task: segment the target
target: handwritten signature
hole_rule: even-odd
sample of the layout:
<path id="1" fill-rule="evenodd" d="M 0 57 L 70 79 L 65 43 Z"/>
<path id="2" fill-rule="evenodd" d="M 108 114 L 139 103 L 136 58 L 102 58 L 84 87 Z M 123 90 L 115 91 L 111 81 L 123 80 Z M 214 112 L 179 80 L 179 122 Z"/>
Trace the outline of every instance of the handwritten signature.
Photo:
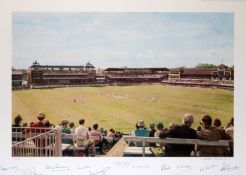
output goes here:
<path id="1" fill-rule="evenodd" d="M 232 165 L 229 163 L 223 162 L 223 163 L 220 169 L 221 172 L 228 172 L 236 170 L 240 168 L 240 167 L 236 165 Z"/>
<path id="2" fill-rule="evenodd" d="M 8 167 L 0 166 L 0 170 L 1 172 L 12 171 L 17 171 L 20 169 L 16 166 L 12 166 Z"/>
<path id="3" fill-rule="evenodd" d="M 172 167 L 167 164 L 162 164 L 161 167 L 161 171 L 164 171 L 172 169 L 170 168 Z"/>
<path id="4" fill-rule="evenodd" d="M 24 168 L 21 172 L 22 175 L 42 175 L 42 174 L 36 171 L 35 167 L 30 167 L 32 168 L 25 169 Z"/>
<path id="5" fill-rule="evenodd" d="M 46 170 L 55 171 L 69 171 L 70 170 L 68 166 L 61 165 L 57 164 L 53 165 L 48 165 L 46 166 Z"/>
<path id="6" fill-rule="evenodd" d="M 107 172 L 113 167 L 107 167 L 103 169 L 95 172 L 91 171 L 90 174 L 91 175 L 107 175 Z"/>
<path id="7" fill-rule="evenodd" d="M 77 169 L 80 170 L 90 169 L 92 167 L 89 166 L 77 164 Z"/>
<path id="8" fill-rule="evenodd" d="M 220 165 L 215 164 L 211 164 L 213 165 L 210 165 L 200 168 L 200 172 L 208 171 L 214 169 L 218 167 Z"/>

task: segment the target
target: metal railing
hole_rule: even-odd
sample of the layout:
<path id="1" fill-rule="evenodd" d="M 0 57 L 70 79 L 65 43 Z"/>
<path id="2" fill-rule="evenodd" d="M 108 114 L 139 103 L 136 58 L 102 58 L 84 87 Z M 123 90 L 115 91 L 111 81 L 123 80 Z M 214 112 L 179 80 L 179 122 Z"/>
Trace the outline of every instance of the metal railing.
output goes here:
<path id="1" fill-rule="evenodd" d="M 61 132 L 59 129 L 41 128 L 13 128 L 12 131 L 18 131 L 16 132 L 12 132 L 12 156 L 17 157 L 45 157 L 58 156 L 62 156 L 61 141 Z"/>
<path id="2" fill-rule="evenodd" d="M 162 139 L 155 137 L 140 137 L 128 136 L 124 136 L 124 140 L 127 142 L 141 142 L 142 144 L 142 156 L 145 157 L 146 145 L 146 143 L 150 143 L 169 144 L 175 144 L 190 145 L 194 145 L 195 149 L 194 150 L 194 156 L 198 156 L 197 154 L 197 150 L 198 146 L 217 146 L 228 147 L 230 146 L 229 141 L 225 140 L 211 141 L 195 139 L 188 139 L 174 138 L 170 138 Z"/>

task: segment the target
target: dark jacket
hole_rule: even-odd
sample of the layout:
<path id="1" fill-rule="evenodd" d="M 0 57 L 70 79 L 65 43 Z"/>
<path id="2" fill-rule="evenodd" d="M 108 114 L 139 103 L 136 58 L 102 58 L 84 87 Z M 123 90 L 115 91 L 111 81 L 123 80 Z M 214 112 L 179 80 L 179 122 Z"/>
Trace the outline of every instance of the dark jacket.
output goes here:
<path id="1" fill-rule="evenodd" d="M 184 125 L 176 125 L 165 134 L 160 134 L 160 138 L 177 138 L 192 139 L 196 139 L 197 137 L 196 131 L 195 130 Z M 174 144 L 166 144 L 165 149 L 165 156 L 183 156 L 181 157 L 189 156 L 194 149 L 194 145 L 190 145 Z"/>

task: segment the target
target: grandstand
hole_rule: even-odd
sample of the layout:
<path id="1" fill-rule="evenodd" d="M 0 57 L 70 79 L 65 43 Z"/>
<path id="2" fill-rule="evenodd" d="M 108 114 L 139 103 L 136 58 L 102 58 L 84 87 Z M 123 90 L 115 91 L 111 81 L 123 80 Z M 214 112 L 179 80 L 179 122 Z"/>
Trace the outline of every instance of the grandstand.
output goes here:
<path id="1" fill-rule="evenodd" d="M 22 84 L 25 78 L 26 82 L 26 86 L 32 88 L 52 87 L 73 86 L 81 86 L 85 85 L 108 84 L 112 85 L 114 84 L 125 85 L 143 83 L 159 83 L 173 85 L 194 86 L 213 87 L 222 88 L 226 88 L 233 89 L 234 73 L 234 69 L 222 64 L 213 68 L 175 68 L 169 69 L 164 67 L 146 68 L 107 68 L 98 72 L 92 64 L 88 62 L 85 66 L 51 65 L 41 65 L 36 61 L 29 67 L 28 71 L 23 72 L 18 70 L 12 71 L 12 85 L 14 90 L 17 87 L 23 87 Z"/>
<path id="2" fill-rule="evenodd" d="M 108 82 L 111 83 L 153 83 L 160 82 L 168 77 L 168 70 L 170 69 L 164 68 L 108 68 L 104 70 L 104 73 Z"/>
<path id="3" fill-rule="evenodd" d="M 96 77 L 95 79 L 96 73 L 95 68 L 92 64 L 88 62 L 85 66 L 69 66 L 49 65 L 40 65 L 36 60 L 28 70 L 29 74 L 28 81 L 29 79 L 29 85 L 33 87 L 34 86 L 39 86 L 60 85 L 75 85 L 88 84 L 92 84 L 96 82 Z"/>
<path id="4" fill-rule="evenodd" d="M 178 68 L 170 69 L 168 79 L 171 80 L 188 80 L 192 81 L 196 80 L 205 81 L 209 80 L 218 81 L 232 81 L 234 78 L 234 73 L 233 69 L 228 67 L 228 66 L 222 64 L 214 68 Z"/>

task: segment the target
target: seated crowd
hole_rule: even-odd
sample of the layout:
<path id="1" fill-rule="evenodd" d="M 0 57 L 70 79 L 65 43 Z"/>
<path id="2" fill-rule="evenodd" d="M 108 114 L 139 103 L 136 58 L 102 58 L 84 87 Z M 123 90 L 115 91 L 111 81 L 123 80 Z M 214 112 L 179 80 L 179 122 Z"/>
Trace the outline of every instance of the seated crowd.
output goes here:
<path id="1" fill-rule="evenodd" d="M 165 128 L 163 122 L 158 122 L 156 126 L 155 123 L 151 122 L 148 130 L 145 124 L 144 120 L 140 120 L 136 125 L 136 129 L 131 132 L 131 136 L 150 137 L 157 137 L 163 139 L 168 138 L 193 139 L 197 139 L 213 141 L 222 140 L 230 140 L 230 148 L 229 150 L 224 147 L 214 146 L 201 146 L 198 148 L 200 156 L 233 156 L 233 139 L 234 123 L 233 118 L 228 122 L 227 126 L 223 127 L 221 125 L 221 121 L 217 118 L 213 120 L 209 115 L 202 116 L 200 124 L 196 129 L 191 128 L 193 121 L 193 116 L 190 114 L 185 114 L 182 119 L 182 123 L 178 124 L 170 123 L 169 128 Z M 74 122 L 70 122 L 67 120 L 62 120 L 60 124 L 56 126 L 52 124 L 47 120 L 45 120 L 45 112 L 39 112 L 37 116 L 38 122 L 30 122 L 29 127 L 27 123 L 22 123 L 23 118 L 19 115 L 15 117 L 14 122 L 12 126 L 12 132 L 19 132 L 26 133 L 30 132 L 31 128 L 43 128 L 48 129 L 57 128 L 61 129 L 62 133 L 67 134 L 75 134 L 75 143 L 74 140 L 62 138 L 62 143 L 65 144 L 76 144 L 79 147 L 91 147 L 92 156 L 96 154 L 96 150 L 103 155 L 104 150 L 115 144 L 122 136 L 122 133 L 113 131 L 115 130 L 110 128 L 109 132 L 101 127 L 99 130 L 99 124 L 97 123 L 93 124 L 92 128 L 85 126 L 85 119 L 80 119 L 78 123 L 79 124 L 76 128 Z M 194 150 L 194 145 L 170 144 L 162 144 L 150 143 L 149 146 L 154 147 L 161 147 L 164 151 L 164 156 L 191 156 Z M 142 142 L 138 143 L 134 143 L 130 146 L 142 146 Z M 22 140 L 12 140 L 15 141 L 24 141 Z M 30 128 L 21 128 L 23 127 L 28 127 Z"/>
<path id="2" fill-rule="evenodd" d="M 110 148 L 112 146 L 122 137 L 122 133 L 118 132 L 113 129 L 110 129 L 108 133 L 104 128 L 99 128 L 99 124 L 97 123 L 93 124 L 92 129 L 90 128 L 92 127 L 86 127 L 84 126 L 85 122 L 85 119 L 80 119 L 78 123 L 78 127 L 75 127 L 75 126 L 74 122 L 70 122 L 67 120 L 62 120 L 60 124 L 56 126 L 52 124 L 47 120 L 45 120 L 45 113 L 43 112 L 39 112 L 37 116 L 38 121 L 36 122 L 31 122 L 29 126 L 28 126 L 27 122 L 22 124 L 22 118 L 20 115 L 16 116 L 14 120 L 14 124 L 12 126 L 12 132 L 20 132 L 24 133 L 33 132 L 40 133 L 45 132 L 50 129 L 58 128 L 62 130 L 60 131 L 65 134 L 74 134 L 75 136 L 75 143 L 74 142 L 74 140 L 63 138 L 62 140 L 62 144 L 71 144 L 76 144 L 79 147 L 90 147 L 92 151 L 92 157 L 94 154 L 95 156 L 97 149 L 100 154 L 104 154 L 103 150 L 106 149 Z M 24 141 L 22 140 L 17 140 L 13 137 L 13 141 Z M 41 130 L 43 129 L 48 129 L 46 130 Z M 43 128 L 41 129 L 38 128 Z"/>
<path id="3" fill-rule="evenodd" d="M 182 124 L 176 124 L 170 123 L 168 128 L 164 128 L 164 124 L 161 122 L 157 122 L 156 129 L 154 123 L 150 123 L 149 129 L 147 129 L 143 120 L 140 120 L 136 125 L 136 129 L 132 131 L 131 136 L 150 137 L 158 137 L 163 139 L 167 138 L 194 139 L 198 139 L 211 141 L 226 140 L 230 140 L 230 148 L 229 150 L 224 147 L 214 146 L 200 146 L 198 149 L 200 156 L 233 156 L 233 129 L 234 131 L 233 117 L 225 127 L 221 127 L 221 122 L 217 117 L 212 123 L 212 118 L 208 115 L 202 116 L 200 124 L 196 130 L 191 127 L 193 123 L 193 116 L 190 114 L 185 114 L 183 118 Z M 172 144 L 159 145 L 154 143 L 150 143 L 149 146 L 153 147 L 160 146 L 164 151 L 164 156 L 176 156 L 176 157 L 180 156 L 184 157 L 185 156 L 191 156 L 194 152 L 194 145 Z M 133 146 L 141 146 L 141 143 L 133 143 Z"/>

